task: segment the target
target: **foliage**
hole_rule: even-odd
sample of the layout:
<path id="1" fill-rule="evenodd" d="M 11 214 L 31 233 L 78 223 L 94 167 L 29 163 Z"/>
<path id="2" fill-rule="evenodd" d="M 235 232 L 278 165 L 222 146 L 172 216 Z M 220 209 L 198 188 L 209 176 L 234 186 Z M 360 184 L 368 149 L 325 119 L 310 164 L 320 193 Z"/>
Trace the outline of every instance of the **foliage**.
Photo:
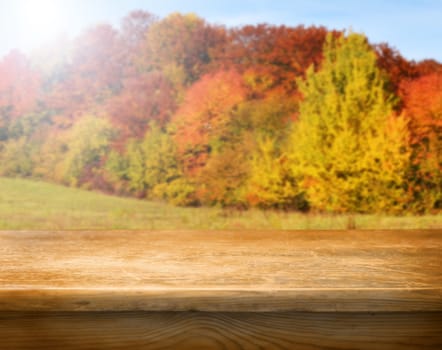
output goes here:
<path id="1" fill-rule="evenodd" d="M 8 176 L 29 176 L 33 175 L 38 164 L 39 149 L 44 142 L 51 124 L 51 119 L 48 113 L 26 114 L 20 118 L 15 118 L 8 124 L 4 138 L 0 142 L 0 174 Z"/>
<path id="2" fill-rule="evenodd" d="M 141 68 L 141 64 L 140 59 L 145 58 L 143 54 L 146 37 L 152 25 L 158 21 L 157 17 L 151 13 L 140 10 L 134 10 L 122 19 L 120 35 L 122 45 L 124 48 L 120 54 L 125 55 L 124 59 L 126 68 L 131 67 Z"/>
<path id="3" fill-rule="evenodd" d="M 107 169 L 114 178 L 114 182 L 121 180 L 128 180 L 128 188 L 139 197 L 146 197 L 156 199 L 168 199 L 167 186 L 181 177 L 181 171 L 176 156 L 176 151 L 175 146 L 169 134 L 160 128 L 155 122 L 151 122 L 145 136 L 142 140 L 137 140 L 133 139 L 129 141 L 126 152 L 122 155 L 116 152 L 111 152 L 107 164 Z M 160 187 L 159 191 L 156 187 Z"/>
<path id="4" fill-rule="evenodd" d="M 410 170 L 410 190 L 413 194 L 414 198 L 414 209 L 420 212 L 428 212 L 433 210 L 442 208 L 442 70 L 438 73 L 433 73 L 403 84 L 402 89 L 406 115 L 409 120 L 409 127 L 411 138 L 411 146 L 413 150 L 412 157 L 412 164 Z"/>
<path id="5" fill-rule="evenodd" d="M 116 95 L 108 101 L 108 114 L 112 122 L 120 131 L 119 139 L 123 144 L 129 138 L 133 138 L 142 139 L 148 128 L 149 122 L 154 121 L 163 126 L 167 123 L 173 110 L 175 105 L 172 87 L 165 77 L 160 72 L 150 72 L 152 73 L 138 74 L 126 78 L 123 82 L 122 89 L 118 95 Z"/>
<path id="6" fill-rule="evenodd" d="M 226 136 L 229 132 L 229 127 L 234 109 L 245 97 L 245 89 L 240 75 L 234 71 L 221 71 L 205 76 L 187 90 L 185 99 L 173 118 L 175 130 L 174 138 L 178 148 L 178 154 L 182 161 L 185 174 L 192 176 L 197 174 L 205 165 L 212 150 L 220 146 L 222 142 L 226 141 Z"/>
<path id="7" fill-rule="evenodd" d="M 417 68 L 414 62 L 407 61 L 398 51 L 392 48 L 385 42 L 374 47 L 377 57 L 377 65 L 379 69 L 387 74 L 387 87 L 390 93 L 398 94 L 401 82 L 417 77 Z"/>
<path id="8" fill-rule="evenodd" d="M 88 179 L 82 179 L 82 176 L 87 168 L 89 169 L 96 170 L 100 168 L 102 160 L 108 151 L 109 145 L 113 135 L 112 129 L 110 125 L 106 120 L 93 116 L 85 116 L 77 122 L 69 133 L 68 138 L 68 148 L 63 162 L 64 180 L 67 184 L 74 186 L 78 184 L 82 181 L 87 183 Z"/>
<path id="9" fill-rule="evenodd" d="M 2 144 L 0 150 L 0 176 L 30 176 L 32 172 L 34 166 L 31 155 L 33 150 L 31 146 L 27 141 L 26 137 L 22 137 L 10 140 Z"/>
<path id="10" fill-rule="evenodd" d="M 171 138 L 168 134 L 161 130 L 159 126 L 154 123 L 151 123 L 149 132 L 146 135 L 143 141 L 142 147 L 145 155 L 145 167 L 144 180 L 148 189 L 153 192 L 148 196 L 155 198 L 155 187 L 156 187 L 162 184 L 168 184 L 181 177 L 181 172 L 176 157 L 176 150 Z"/>
<path id="11" fill-rule="evenodd" d="M 282 155 L 276 144 L 275 139 L 267 136 L 259 139 L 257 149 L 251 161 L 251 175 L 248 184 L 248 199 L 251 204 L 264 208 L 295 209 L 304 211 L 308 209 L 308 204 L 304 198 L 304 194 L 289 171 L 286 156 Z"/>
<path id="12" fill-rule="evenodd" d="M 16 118 L 24 114 L 35 112 L 40 92 L 40 86 L 41 82 L 39 73 L 32 68 L 28 58 L 23 54 L 18 51 L 12 51 L 0 61 L 0 117 L 3 122 L 9 120 Z"/>
<path id="13" fill-rule="evenodd" d="M 243 207 L 247 206 L 244 190 L 245 182 L 249 173 L 249 166 L 248 155 L 244 152 L 244 148 L 237 144 L 227 146 L 211 155 L 206 165 L 197 178 L 198 185 L 200 185 L 197 192 L 197 196 L 204 205 L 219 205 L 223 207 L 233 206 L 236 207 Z"/>
<path id="14" fill-rule="evenodd" d="M 279 144 L 287 137 L 289 126 L 296 114 L 298 109 L 298 98 L 293 96 L 288 96 L 284 94 L 270 95 L 262 99 L 247 100 L 239 105 L 234 112 L 234 116 L 232 122 L 232 131 L 237 134 L 244 132 L 252 132 L 256 138 L 267 136 L 273 138 Z"/>
<path id="15" fill-rule="evenodd" d="M 208 67 L 211 61 L 211 50 L 217 45 L 223 42 L 224 36 L 224 29 L 208 24 L 204 20 L 193 14 L 189 14 L 183 15 L 178 13 L 174 13 L 158 22 L 154 23 L 148 32 L 145 49 L 149 58 L 148 64 L 151 63 L 149 69 L 154 69 L 163 71 L 167 75 L 175 87 L 180 88 L 193 83 L 202 75 L 207 72 Z"/>
<path id="16" fill-rule="evenodd" d="M 181 177 L 173 180 L 169 183 L 161 183 L 154 187 L 152 194 L 152 197 L 164 200 L 174 205 L 181 206 L 195 206 L 199 205 L 199 202 L 195 195 L 196 189 L 195 185 L 192 182 L 185 178 Z"/>
<path id="17" fill-rule="evenodd" d="M 91 27 L 72 39 L 62 37 L 27 56 L 15 50 L 0 59 L 0 175 L 29 177 L 186 206 L 209 205 L 223 207 L 250 208 L 256 206 L 270 209 L 351 212 L 432 213 L 442 210 L 441 109 L 441 84 L 442 64 L 432 59 L 415 62 L 408 60 L 387 44 L 371 44 L 361 35 L 315 27 L 256 24 L 230 28 L 209 23 L 194 14 L 172 14 L 164 18 L 140 10 L 129 13 L 118 28 L 105 23 Z"/>
<path id="18" fill-rule="evenodd" d="M 318 65 L 322 57 L 322 48 L 327 32 L 324 27 L 300 27 L 272 26 L 265 24 L 257 25 L 247 25 L 230 30 L 225 47 L 219 48 L 215 55 L 225 66 L 229 67 L 233 66 L 244 74 L 247 82 L 255 94 L 265 94 L 270 90 L 282 90 L 288 93 L 293 92 L 296 88 L 296 78 L 302 76 L 307 68 L 312 64 Z"/>
<path id="19" fill-rule="evenodd" d="M 128 143 L 126 155 L 127 159 L 127 177 L 129 181 L 129 189 L 135 193 L 139 197 L 145 196 L 146 185 L 144 177 L 145 171 L 145 156 L 143 150 L 141 146 L 141 141 L 136 140 L 132 139 Z"/>
<path id="20" fill-rule="evenodd" d="M 393 106 L 390 97 L 385 94 L 385 83 L 376 66 L 376 56 L 369 47 L 364 36 L 351 33 L 346 37 L 335 39 L 329 34 L 324 50 L 325 59 L 320 70 L 316 73 L 311 67 L 307 72 L 306 81 L 299 81 L 299 88 L 305 99 L 300 104 L 299 120 L 295 125 L 291 140 L 289 156 L 293 173 L 307 193 L 307 198 L 313 207 L 320 210 L 340 212 L 401 212 L 406 208 L 407 196 L 404 181 L 404 175 L 409 156 L 407 141 L 406 121 L 402 118 L 392 116 Z"/>

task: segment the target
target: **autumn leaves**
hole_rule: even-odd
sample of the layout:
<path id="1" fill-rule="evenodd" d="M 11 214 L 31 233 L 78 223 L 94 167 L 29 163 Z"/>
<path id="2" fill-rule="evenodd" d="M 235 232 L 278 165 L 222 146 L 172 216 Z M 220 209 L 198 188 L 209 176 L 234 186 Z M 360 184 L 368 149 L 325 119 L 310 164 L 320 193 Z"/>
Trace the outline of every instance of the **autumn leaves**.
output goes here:
<path id="1" fill-rule="evenodd" d="M 441 205 L 442 66 L 435 61 L 409 62 L 386 45 L 371 46 L 363 35 L 328 31 L 323 28 L 259 25 L 230 29 L 209 24 L 194 15 L 173 14 L 161 20 L 150 14 L 139 11 L 126 16 L 119 31 L 106 24 L 89 30 L 63 48 L 28 58 L 15 52 L 0 62 L 0 174 L 10 176 L 31 176 L 68 184 L 150 199 L 168 201 L 177 205 L 216 205 L 246 208 L 251 206 L 334 212 L 429 212 L 439 210 Z"/>

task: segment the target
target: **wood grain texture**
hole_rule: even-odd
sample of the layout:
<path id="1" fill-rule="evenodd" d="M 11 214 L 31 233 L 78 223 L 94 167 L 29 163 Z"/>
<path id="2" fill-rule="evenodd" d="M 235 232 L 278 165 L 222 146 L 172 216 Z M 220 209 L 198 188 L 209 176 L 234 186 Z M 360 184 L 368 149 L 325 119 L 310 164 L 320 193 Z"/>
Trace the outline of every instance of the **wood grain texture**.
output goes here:
<path id="1" fill-rule="evenodd" d="M 1 348 L 11 350 L 22 349 L 35 350 L 58 349 L 69 350 L 80 349 L 222 349 L 297 349 L 301 350 L 336 349 L 384 350 L 398 349 L 409 350 L 442 349 L 442 313 L 228 313 L 178 312 L 96 313 L 86 312 L 74 313 L 0 313 L 0 330 Z"/>
<path id="2" fill-rule="evenodd" d="M 442 230 L 436 231 L 346 231 L 302 232 L 298 231 L 230 232 L 114 232 L 0 232 L 0 310 L 11 311 L 187 311 L 296 311 L 335 312 L 442 311 Z"/>

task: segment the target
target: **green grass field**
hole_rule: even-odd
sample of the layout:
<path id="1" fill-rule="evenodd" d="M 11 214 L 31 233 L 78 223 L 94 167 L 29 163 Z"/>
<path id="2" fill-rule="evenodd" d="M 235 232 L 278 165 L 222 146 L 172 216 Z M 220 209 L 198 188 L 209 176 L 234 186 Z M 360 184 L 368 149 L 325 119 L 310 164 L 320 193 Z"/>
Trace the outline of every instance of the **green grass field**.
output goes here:
<path id="1" fill-rule="evenodd" d="M 99 230 L 153 229 L 172 230 L 185 229 L 219 229 L 346 229 L 348 222 L 348 216 L 326 215 L 316 215 L 270 211 L 251 210 L 242 212 L 224 210 L 219 208 L 179 208 L 164 204 L 134 199 L 122 198 L 30 180 L 0 178 L 0 230 L 77 230 L 84 229 Z M 398 217 L 358 215 L 353 218 L 357 229 L 442 229 L 442 215 L 413 217 L 414 216 Z"/>

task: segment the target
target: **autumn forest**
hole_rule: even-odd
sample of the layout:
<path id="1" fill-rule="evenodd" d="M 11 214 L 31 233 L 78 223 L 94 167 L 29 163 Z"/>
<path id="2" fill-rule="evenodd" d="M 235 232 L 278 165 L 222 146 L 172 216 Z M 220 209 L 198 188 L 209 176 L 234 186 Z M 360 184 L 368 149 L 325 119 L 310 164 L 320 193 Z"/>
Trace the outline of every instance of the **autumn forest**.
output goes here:
<path id="1" fill-rule="evenodd" d="M 363 34 L 302 25 L 295 27 L 260 24 L 229 28 L 209 23 L 196 15 L 175 13 L 161 19 L 145 11 L 134 11 L 123 18 L 119 28 L 104 23 L 88 29 L 72 40 L 62 38 L 28 55 L 15 50 L 0 59 L 0 176 L 32 178 L 119 195 L 166 202 L 179 206 L 215 206 L 245 209 L 253 207 L 307 212 L 415 214 L 438 213 L 442 208 L 442 64 L 434 60 L 410 61 L 386 43 L 371 43 Z"/>

